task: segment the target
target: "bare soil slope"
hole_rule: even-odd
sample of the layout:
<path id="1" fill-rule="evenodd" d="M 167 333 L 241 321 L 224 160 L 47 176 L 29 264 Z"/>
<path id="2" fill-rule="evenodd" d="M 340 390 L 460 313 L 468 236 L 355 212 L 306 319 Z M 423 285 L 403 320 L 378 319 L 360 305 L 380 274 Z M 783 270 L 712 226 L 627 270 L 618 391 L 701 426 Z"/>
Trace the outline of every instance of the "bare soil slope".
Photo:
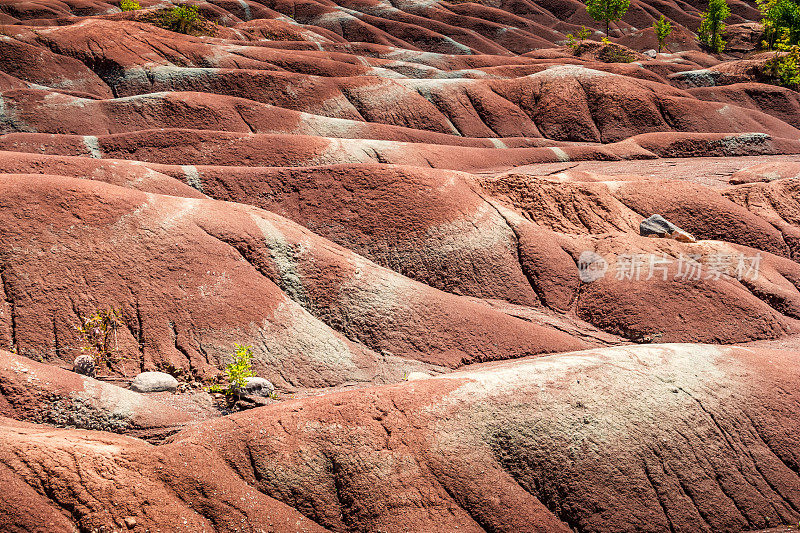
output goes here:
<path id="1" fill-rule="evenodd" d="M 153 24 L 170 4 L 142 1 L 140 10 L 122 13 L 116 0 L 0 1 L 0 480 L 6 488 L 0 506 L 1 531 L 419 531 L 738 532 L 796 525 L 800 519 L 800 360 L 800 100 L 797 92 L 773 85 L 761 72 L 766 56 L 752 54 L 761 32 L 753 3 L 733 0 L 729 55 L 707 55 L 694 40 L 703 2 L 634 1 L 605 44 L 597 33 L 575 50 L 564 45 L 566 34 L 593 23 L 579 1 L 214 0 L 196 3 L 206 22 L 186 36 Z M 244 412 L 203 390 L 223 377 L 235 343 L 252 346 L 254 373 L 274 383 L 277 393 Z M 78 330 L 82 319 L 109 306 L 120 312 L 113 357 L 101 365 L 98 380 L 72 372 L 72 361 L 87 348 Z M 165 371 L 179 380 L 178 392 L 137 393 L 127 384 L 144 371 Z M 676 25 L 667 52 L 655 55 L 651 23 L 663 13 Z M 671 238 L 642 237 L 639 225 L 657 213 L 681 229 Z"/>

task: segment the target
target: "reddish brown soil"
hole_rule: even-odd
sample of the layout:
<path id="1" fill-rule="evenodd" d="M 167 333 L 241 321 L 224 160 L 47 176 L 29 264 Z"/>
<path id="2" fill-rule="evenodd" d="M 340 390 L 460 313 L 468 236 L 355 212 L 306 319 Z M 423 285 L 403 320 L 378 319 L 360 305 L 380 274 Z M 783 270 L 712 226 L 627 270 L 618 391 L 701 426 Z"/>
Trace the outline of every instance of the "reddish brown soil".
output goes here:
<path id="1" fill-rule="evenodd" d="M 196 4 L 208 22 L 193 36 L 151 25 L 163 3 L 142 0 L 140 11 L 122 13 L 116 0 L 0 1 L 0 483 L 0 531 L 296 531 L 695 532 L 789 531 L 800 516 L 800 97 L 764 76 L 757 11 L 751 2 L 732 0 L 728 54 L 702 52 L 694 37 L 705 2 L 636 1 L 604 45 L 597 31 L 574 51 L 564 41 L 583 24 L 598 29 L 579 0 L 551 1 L 212 0 Z M 254 373 L 276 385 L 276 398 L 229 405 L 204 390 L 223 376 L 236 342 L 252 347 Z M 120 312 L 113 353 L 95 380 L 72 372 L 72 361 L 87 348 L 78 330 L 82 319 L 110 306 Z M 141 394 L 128 389 L 129 380 L 141 371 L 167 371 L 180 381 L 179 391 Z M 658 213 L 697 242 L 640 236 L 640 223 Z M 645 54 L 655 43 L 651 22 L 663 13 L 676 27 L 665 54 Z M 605 260 L 605 275 L 587 279 L 586 257 Z M 638 275 L 624 269 L 632 259 L 642 261 Z"/>

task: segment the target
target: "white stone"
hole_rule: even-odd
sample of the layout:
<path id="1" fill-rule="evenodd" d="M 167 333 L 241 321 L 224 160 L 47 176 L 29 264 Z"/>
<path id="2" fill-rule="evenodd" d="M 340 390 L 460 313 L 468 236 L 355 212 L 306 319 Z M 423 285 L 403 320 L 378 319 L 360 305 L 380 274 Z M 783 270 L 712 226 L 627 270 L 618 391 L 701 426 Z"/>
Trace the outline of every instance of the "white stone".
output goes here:
<path id="1" fill-rule="evenodd" d="M 269 380 L 259 377 L 250 377 L 245 379 L 246 383 L 244 391 L 247 395 L 265 396 L 269 396 L 274 392 L 275 388 L 273 384 Z"/>
<path id="2" fill-rule="evenodd" d="M 144 372 L 137 375 L 131 383 L 131 390 L 142 393 L 159 392 L 167 391 L 174 392 L 178 386 L 178 382 L 176 378 L 168 374 L 161 372 Z"/>

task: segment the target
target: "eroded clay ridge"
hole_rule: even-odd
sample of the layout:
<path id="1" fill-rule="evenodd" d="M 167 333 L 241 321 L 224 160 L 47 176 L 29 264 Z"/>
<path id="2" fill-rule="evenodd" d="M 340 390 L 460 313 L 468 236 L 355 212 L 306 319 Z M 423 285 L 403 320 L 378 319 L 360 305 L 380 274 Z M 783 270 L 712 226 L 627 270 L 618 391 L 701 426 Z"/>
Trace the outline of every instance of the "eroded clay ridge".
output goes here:
<path id="1" fill-rule="evenodd" d="M 182 432 L 160 447 L 126 436 L 76 430 L 59 430 L 6 418 L 0 426 L 0 480 L 12 489 L 0 504 L 6 530 L 90 530 L 133 523 L 136 529 L 172 528 L 191 531 L 385 531 L 406 529 L 460 531 L 743 531 L 796 520 L 800 497 L 798 442 L 796 418 L 798 371 L 796 352 L 677 344 L 609 348 L 497 363 L 436 378 L 287 402 L 202 423 Z M 48 379 L 42 370 L 3 352 L 0 357 L 17 365 L 30 379 Z"/>
<path id="2" fill-rule="evenodd" d="M 220 1 L 197 3 L 206 24 L 192 36 L 155 26 L 167 4 L 143 1 L 135 12 L 101 0 L 4 1 L 0 1 L 0 442 L 0 531 L 242 531 L 743 532 L 797 526 L 800 513 L 800 98 L 797 91 L 765 83 L 755 4 L 734 0 L 726 55 L 701 52 L 694 34 L 706 2 L 634 2 L 610 36 L 630 62 L 611 62 L 601 42 L 578 53 L 563 45 L 566 34 L 594 24 L 579 1 Z M 253 371 L 277 389 L 271 398 L 230 403 L 204 390 L 222 380 L 236 343 L 251 346 Z M 73 360 L 87 348 L 78 327 L 86 317 L 111 306 L 118 314 L 113 357 L 102 363 L 97 379 L 73 372 Z M 133 376 L 153 370 L 178 377 L 178 392 L 139 393 L 128 387 Z M 675 26 L 668 51 L 658 54 L 651 24 L 663 13 Z"/>

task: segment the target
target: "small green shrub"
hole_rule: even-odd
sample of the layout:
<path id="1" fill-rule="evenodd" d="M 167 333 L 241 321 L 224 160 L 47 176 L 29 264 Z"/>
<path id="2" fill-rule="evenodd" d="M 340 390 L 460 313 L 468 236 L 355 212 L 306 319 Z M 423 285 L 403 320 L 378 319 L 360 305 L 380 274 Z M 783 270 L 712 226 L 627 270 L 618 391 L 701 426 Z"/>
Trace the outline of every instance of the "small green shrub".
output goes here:
<path id="1" fill-rule="evenodd" d="M 800 86 L 800 71 L 799 67 L 800 61 L 800 47 L 794 45 L 789 53 L 780 57 L 776 69 L 777 78 L 782 86 L 793 89 L 798 89 Z"/>
<path id="2" fill-rule="evenodd" d="M 607 38 L 603 38 L 602 42 L 590 41 L 582 41 L 569 45 L 572 49 L 574 55 L 579 56 L 583 56 L 586 54 L 594 55 L 597 60 L 607 63 L 629 63 L 635 61 L 636 57 L 634 53 L 628 49 L 615 43 L 610 42 Z"/>
<path id="3" fill-rule="evenodd" d="M 233 361 L 226 366 L 226 376 L 227 384 L 223 385 L 216 384 L 208 388 L 208 392 L 220 393 L 224 394 L 230 403 L 235 402 L 239 398 L 247 383 L 246 378 L 255 377 L 251 364 L 252 354 L 252 348 L 249 346 L 235 344 L 235 349 Z"/>
<path id="4" fill-rule="evenodd" d="M 672 33 L 673 29 L 670 21 L 662 14 L 660 18 L 654 21 L 653 26 L 654 32 L 658 43 L 658 47 L 657 51 L 660 53 L 665 46 L 667 37 Z"/>
<path id="5" fill-rule="evenodd" d="M 636 58 L 633 54 L 624 48 L 615 44 L 610 44 L 603 49 L 597 58 L 606 63 L 632 63 Z"/>
<path id="6" fill-rule="evenodd" d="M 790 44 L 788 35 L 786 35 L 776 44 L 777 50 L 775 56 L 766 62 L 764 68 L 764 74 L 780 85 L 792 89 L 796 89 L 800 88 L 800 46 L 796 44 Z"/>
<path id="7" fill-rule="evenodd" d="M 119 312 L 112 306 L 107 309 L 102 309 L 87 317 L 81 317 L 81 324 L 77 329 L 82 341 L 81 351 L 93 357 L 97 365 L 110 362 L 116 360 L 115 356 L 118 352 L 117 344 L 116 329 L 123 325 Z"/>
<path id="8" fill-rule="evenodd" d="M 583 43 L 583 42 L 591 36 L 592 31 L 588 29 L 583 25 L 580 30 L 575 33 L 575 35 L 571 34 L 572 33 L 566 35 L 567 39 L 567 46 L 572 49 L 575 54 Z"/>
<path id="9" fill-rule="evenodd" d="M 709 7 L 707 11 L 701 14 L 701 24 L 698 31 L 698 37 L 701 43 L 713 52 L 720 53 L 724 50 L 727 43 L 723 38 L 726 26 L 724 22 L 731 14 L 730 8 L 726 0 L 709 0 Z"/>
<path id="10" fill-rule="evenodd" d="M 203 32 L 203 25 L 208 21 L 200 15 L 197 6 L 183 4 L 158 13 L 156 24 L 171 31 L 184 34 L 194 34 Z"/>
<path id="11" fill-rule="evenodd" d="M 140 10 L 141 7 L 137 0 L 120 0 L 120 8 L 123 12 Z"/>

